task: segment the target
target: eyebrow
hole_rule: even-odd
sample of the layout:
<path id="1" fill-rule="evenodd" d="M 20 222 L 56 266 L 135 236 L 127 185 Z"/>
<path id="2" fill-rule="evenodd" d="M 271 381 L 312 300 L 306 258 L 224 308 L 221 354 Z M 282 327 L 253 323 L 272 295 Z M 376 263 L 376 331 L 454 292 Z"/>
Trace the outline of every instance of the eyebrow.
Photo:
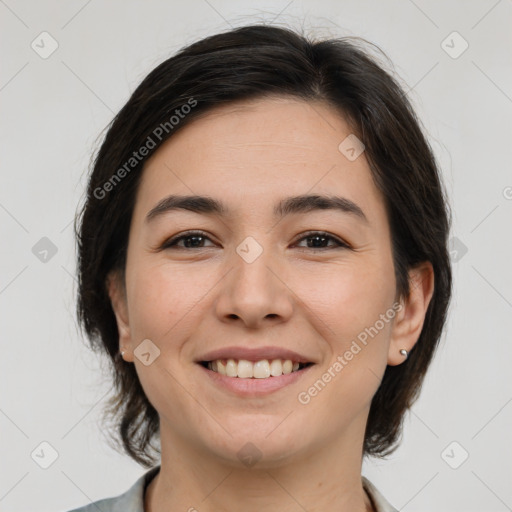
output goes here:
<path id="1" fill-rule="evenodd" d="M 281 217 L 294 214 L 301 214 L 310 212 L 316 210 L 336 210 L 350 215 L 368 224 L 368 219 L 361 208 L 355 203 L 347 198 L 335 196 L 313 195 L 300 195 L 285 198 L 279 201 L 275 206 L 273 212 L 275 217 Z M 201 214 L 225 216 L 230 212 L 224 203 L 211 197 L 195 195 L 170 195 L 161 200 L 150 210 L 145 219 L 146 223 L 170 211 L 183 210 Z"/>

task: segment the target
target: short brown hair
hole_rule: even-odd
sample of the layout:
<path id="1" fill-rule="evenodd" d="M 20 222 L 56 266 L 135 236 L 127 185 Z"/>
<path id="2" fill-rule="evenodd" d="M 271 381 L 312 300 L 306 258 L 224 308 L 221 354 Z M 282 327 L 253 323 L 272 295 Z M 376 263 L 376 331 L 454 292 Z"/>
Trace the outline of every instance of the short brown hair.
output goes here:
<path id="1" fill-rule="evenodd" d="M 391 232 L 397 293 L 404 298 L 410 294 L 408 271 L 422 261 L 432 262 L 435 279 L 434 292 L 427 311 L 421 334 L 406 363 L 387 367 L 380 385 L 372 401 L 365 433 L 363 455 L 384 456 L 396 449 L 405 412 L 417 398 L 425 375 L 441 336 L 451 296 L 452 276 L 448 248 L 448 237 L 451 221 L 450 212 L 434 156 L 412 107 L 399 83 L 364 47 L 362 40 L 354 38 L 338 38 L 314 41 L 289 29 L 265 25 L 250 25 L 211 36 L 184 48 L 151 71 L 112 121 L 94 161 L 83 206 L 75 220 L 78 260 L 78 294 L 77 313 L 80 326 L 87 334 L 93 349 L 107 354 L 116 390 L 104 412 L 116 422 L 116 435 L 113 439 L 136 461 L 148 468 L 156 462 L 150 448 L 158 450 L 152 443 L 159 432 L 159 415 L 144 393 L 133 364 L 126 364 L 119 354 L 119 336 L 106 285 L 107 274 L 116 269 L 124 276 L 130 223 L 137 189 L 147 156 L 127 168 L 126 163 L 149 138 L 158 139 L 152 153 L 167 139 L 194 119 L 215 107 L 237 101 L 277 95 L 296 97 L 307 101 L 322 100 L 342 113 L 356 135 L 362 140 L 375 184 L 383 194 Z M 192 97 L 197 104 L 173 126 L 169 121 L 173 113 L 189 102 Z M 123 180 L 111 181 L 116 172 Z M 155 138 L 155 128 L 162 127 Z"/>

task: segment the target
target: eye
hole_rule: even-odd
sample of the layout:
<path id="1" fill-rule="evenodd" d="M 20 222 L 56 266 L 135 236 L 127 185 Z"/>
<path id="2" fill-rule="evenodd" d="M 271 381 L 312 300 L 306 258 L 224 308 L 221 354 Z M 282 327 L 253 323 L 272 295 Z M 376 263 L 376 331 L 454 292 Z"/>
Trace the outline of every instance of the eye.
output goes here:
<path id="1" fill-rule="evenodd" d="M 206 240 L 210 240 L 204 232 L 198 231 L 190 231 L 165 241 L 161 248 L 164 249 L 174 247 L 185 248 L 183 249 L 192 248 L 203 248 L 204 246 L 200 244 Z M 177 244 L 183 240 L 185 245 L 179 245 Z"/>
<path id="2" fill-rule="evenodd" d="M 345 248 L 350 248 L 349 245 L 344 242 L 338 238 L 325 232 L 317 231 L 307 232 L 306 236 L 304 236 L 298 241 L 300 242 L 304 240 L 310 240 L 312 241 L 311 245 L 308 241 L 307 248 L 315 250 L 316 249 L 320 249 Z M 323 244 L 332 240 L 336 244 L 333 246 L 323 246 Z"/>
<path id="3" fill-rule="evenodd" d="M 205 248 L 204 243 L 207 240 L 211 240 L 203 231 L 190 231 L 174 237 L 166 241 L 162 244 L 161 249 L 166 249 L 175 247 L 183 249 L 198 248 Z M 301 242 L 304 240 L 311 240 L 313 243 L 308 243 L 306 248 L 315 250 L 315 249 L 319 250 L 337 248 L 350 248 L 349 245 L 338 238 L 325 232 L 319 231 L 313 231 L 308 233 L 297 241 Z M 331 241 L 336 245 L 327 246 L 322 245 Z M 182 240 L 185 245 L 178 245 Z"/>

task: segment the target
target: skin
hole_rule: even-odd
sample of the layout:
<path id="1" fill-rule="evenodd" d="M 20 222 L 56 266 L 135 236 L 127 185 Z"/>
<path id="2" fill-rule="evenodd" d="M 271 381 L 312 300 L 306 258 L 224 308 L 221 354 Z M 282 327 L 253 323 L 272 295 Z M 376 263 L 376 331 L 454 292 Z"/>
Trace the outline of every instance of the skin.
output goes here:
<path id="1" fill-rule="evenodd" d="M 161 469 L 145 493 L 145 511 L 184 510 L 217 511 L 373 511 L 361 482 L 362 448 L 369 407 L 387 366 L 404 363 L 400 348 L 411 350 L 420 334 L 434 285 L 433 267 L 428 262 L 410 271 L 412 289 L 396 316 L 306 405 L 298 403 L 298 392 L 307 391 L 366 328 L 374 324 L 397 300 L 389 228 L 383 198 L 373 182 L 365 154 L 350 162 L 337 147 L 352 131 L 346 121 L 329 105 L 277 97 L 225 105 L 190 123 L 159 148 L 147 162 L 138 191 L 129 237 L 125 282 L 113 273 L 107 281 L 127 364 L 134 364 L 148 398 L 159 413 L 162 451 Z M 316 362 L 308 376 L 265 397 L 243 399 L 213 385 L 193 359 L 208 351 L 230 345 L 278 345 L 306 355 Z M 370 223 L 335 210 L 319 210 L 277 219 L 272 216 L 273 205 L 284 197 L 309 193 L 337 195 L 351 199 L 361 207 Z M 222 200 L 231 212 L 226 218 L 187 211 L 171 211 L 147 224 L 143 219 L 158 201 L 170 194 L 200 194 Z M 189 230 L 202 230 L 208 236 L 198 246 L 158 249 L 167 239 Z M 350 248 L 338 248 L 333 240 L 324 242 L 323 249 L 311 249 L 302 234 L 308 230 L 325 231 L 349 244 Z M 238 255 L 236 247 L 249 235 L 263 247 L 263 253 L 250 264 Z M 150 339 L 160 349 L 160 356 L 146 367 L 133 352 L 143 339 Z M 252 468 L 242 464 L 236 453 L 249 441 L 261 452 L 261 458 Z"/>

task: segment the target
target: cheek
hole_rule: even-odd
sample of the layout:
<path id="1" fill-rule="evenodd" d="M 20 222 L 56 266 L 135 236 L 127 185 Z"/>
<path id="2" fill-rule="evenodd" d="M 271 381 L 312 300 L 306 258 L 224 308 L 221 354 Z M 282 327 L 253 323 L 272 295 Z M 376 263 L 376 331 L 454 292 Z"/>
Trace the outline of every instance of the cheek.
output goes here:
<path id="1" fill-rule="evenodd" d="M 328 343 L 331 357 L 322 364 L 321 373 L 305 384 L 298 399 L 301 404 L 309 404 L 307 410 L 319 418 L 319 423 L 334 425 L 331 431 L 333 435 L 348 421 L 370 405 L 372 399 L 379 386 L 387 364 L 387 355 L 394 312 L 391 308 L 394 295 L 394 277 L 391 270 L 367 266 L 365 273 L 358 269 L 346 269 L 335 272 L 328 278 L 322 279 L 322 287 L 315 287 L 313 295 L 317 299 L 313 306 L 317 326 Z M 333 414 L 337 419 L 333 421 Z"/>
<path id="2" fill-rule="evenodd" d="M 322 271 L 301 271 L 300 287 L 301 291 L 299 295 L 307 306 L 324 325 L 322 332 L 326 339 L 330 339 L 334 348 L 341 349 L 367 327 L 372 325 L 391 307 L 394 294 L 394 277 L 392 268 L 385 268 L 380 264 L 375 264 L 368 262 L 368 264 L 335 264 L 329 269 Z M 381 330 L 388 332 L 388 323 L 386 328 Z"/>
<path id="3" fill-rule="evenodd" d="M 158 343 L 170 338 L 176 338 L 176 334 L 187 323 L 184 318 L 194 316 L 194 311 L 207 291 L 212 288 L 215 282 L 211 272 L 204 271 L 198 266 L 194 266 L 174 265 L 168 262 L 164 263 L 141 265 L 127 277 L 129 300 L 130 325 L 133 335 L 153 339 Z"/>

